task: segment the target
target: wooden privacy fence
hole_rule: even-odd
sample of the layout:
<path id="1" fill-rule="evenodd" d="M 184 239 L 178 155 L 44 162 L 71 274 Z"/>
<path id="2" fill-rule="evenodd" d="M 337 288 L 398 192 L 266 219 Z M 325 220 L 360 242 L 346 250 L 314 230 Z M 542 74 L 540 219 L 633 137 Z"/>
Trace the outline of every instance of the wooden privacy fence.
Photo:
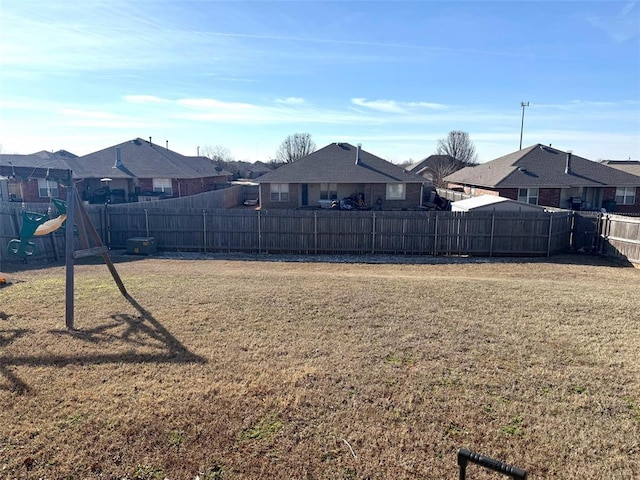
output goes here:
<path id="1" fill-rule="evenodd" d="M 611 215 L 607 214 L 600 217 L 598 223 L 598 239 L 597 252 L 605 256 L 621 261 L 627 261 L 636 264 L 640 264 L 640 217 L 632 217 L 617 215 Z"/>
<path id="2" fill-rule="evenodd" d="M 177 251 L 275 253 L 310 254 L 404 254 L 427 255 L 525 255 L 548 255 L 566 250 L 570 247 L 571 225 L 571 213 L 467 213 L 451 212 L 295 210 L 189 209 L 141 208 L 137 206 L 120 206 L 109 209 L 107 230 L 108 236 L 107 243 L 113 248 L 125 248 L 127 237 L 155 237 L 158 249 Z"/>
<path id="3" fill-rule="evenodd" d="M 546 256 L 572 249 L 597 253 L 616 259 L 640 263 L 640 218 L 606 214 L 589 214 L 585 212 L 565 212 L 541 213 L 369 211 L 301 210 L 261 210 L 217 208 L 169 208 L 166 201 L 111 206 L 91 205 L 87 207 L 91 220 L 105 243 L 113 249 L 125 249 L 128 237 L 155 237 L 158 249 L 168 251 L 327 254 L 470 255 L 481 256 Z M 20 204 L 0 203 L 0 258 L 2 262 L 23 260 L 7 254 L 7 245 L 10 240 L 19 237 L 22 209 Z M 58 261 L 64 258 L 64 232 L 59 231 L 49 235 L 32 239 L 38 244 L 38 254 L 30 257 L 30 261 Z M 26 205 L 28 211 L 46 212 L 48 204 Z"/>

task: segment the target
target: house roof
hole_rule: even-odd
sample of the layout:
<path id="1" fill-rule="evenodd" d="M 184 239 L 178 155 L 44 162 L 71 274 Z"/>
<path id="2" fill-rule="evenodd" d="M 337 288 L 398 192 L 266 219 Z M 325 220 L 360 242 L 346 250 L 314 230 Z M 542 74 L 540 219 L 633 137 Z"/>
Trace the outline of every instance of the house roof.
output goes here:
<path id="1" fill-rule="evenodd" d="M 485 163 L 472 167 L 466 167 L 446 177 L 446 182 L 488 187 L 514 188 L 525 187 L 543 187 L 560 188 L 583 187 L 625 186 L 640 186 L 640 177 L 576 155 L 571 154 L 571 169 L 570 173 L 565 173 L 568 153 L 551 147 L 537 144 Z"/>
<path id="2" fill-rule="evenodd" d="M 431 169 L 437 168 L 441 165 L 449 164 L 456 165 L 461 169 L 465 164 L 462 162 L 449 155 L 438 155 L 434 154 L 429 156 L 418 162 L 407 167 L 407 170 L 417 174 L 420 174 L 426 170 Z"/>
<path id="3" fill-rule="evenodd" d="M 222 176 L 231 175 L 223 169 L 216 170 L 216 166 L 206 157 L 195 157 L 185 156 L 156 144 L 138 138 L 74 159 L 66 159 L 66 162 L 74 172 L 74 176 L 88 178 L 179 178 L 183 179 Z M 118 149 L 120 153 L 120 165 L 116 167 L 116 158 Z"/>
<path id="4" fill-rule="evenodd" d="M 474 197 L 453 202 L 451 203 L 452 209 L 460 211 L 467 211 L 477 209 L 485 209 L 492 206 L 495 207 L 499 204 L 510 204 L 513 209 L 518 209 L 528 211 L 542 211 L 546 207 L 521 202 L 495 195 L 481 195 Z"/>
<path id="5" fill-rule="evenodd" d="M 360 159 L 356 164 L 357 147 L 346 143 L 332 143 L 292 163 L 287 164 L 256 179 L 257 183 L 401 183 L 424 183 L 426 179 L 365 151 L 360 149 Z"/>
<path id="6" fill-rule="evenodd" d="M 601 162 L 601 163 L 610 167 L 630 173 L 634 175 L 640 176 L 640 161 L 636 160 L 606 160 Z"/>
<path id="7" fill-rule="evenodd" d="M 61 156 L 58 152 L 54 153 L 48 152 L 39 152 L 34 154 L 0 154 L 0 174 L 6 176 L 11 176 L 15 175 L 24 178 L 43 178 L 47 177 L 51 179 L 66 180 L 68 176 L 69 165 L 65 161 L 71 157 Z"/>

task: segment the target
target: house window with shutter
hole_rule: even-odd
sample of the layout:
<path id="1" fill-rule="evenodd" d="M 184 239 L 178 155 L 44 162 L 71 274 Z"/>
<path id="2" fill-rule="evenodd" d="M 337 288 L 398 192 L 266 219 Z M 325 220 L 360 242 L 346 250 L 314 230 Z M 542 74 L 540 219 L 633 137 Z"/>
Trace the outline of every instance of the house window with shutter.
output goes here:
<path id="1" fill-rule="evenodd" d="M 390 183 L 386 185 L 386 200 L 405 200 L 406 196 L 406 188 L 405 184 L 399 183 Z"/>
<path id="2" fill-rule="evenodd" d="M 270 185 L 270 200 L 274 202 L 285 202 L 289 200 L 289 184 L 284 183 L 282 184 L 274 183 Z"/>
<path id="3" fill-rule="evenodd" d="M 153 178 L 153 191 L 163 193 L 170 196 L 172 195 L 172 183 L 171 179 L 161 178 Z"/>
<path id="4" fill-rule="evenodd" d="M 58 189 L 58 185 L 56 181 L 54 181 L 43 179 L 38 179 L 38 183 L 39 197 L 45 198 L 48 197 L 57 197 L 59 193 Z"/>
<path id="5" fill-rule="evenodd" d="M 636 187 L 617 187 L 615 201 L 616 199 L 616 204 L 621 205 L 635 205 L 635 199 Z"/>

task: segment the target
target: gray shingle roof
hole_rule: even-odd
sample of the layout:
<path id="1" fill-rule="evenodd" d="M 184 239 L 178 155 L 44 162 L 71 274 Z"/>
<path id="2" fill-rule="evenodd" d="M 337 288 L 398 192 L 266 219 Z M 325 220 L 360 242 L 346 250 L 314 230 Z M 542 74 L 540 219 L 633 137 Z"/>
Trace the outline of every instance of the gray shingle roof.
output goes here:
<path id="1" fill-rule="evenodd" d="M 197 178 L 228 175 L 228 172 L 216 171 L 215 166 L 210 160 L 204 157 L 189 157 L 179 154 L 159 145 L 138 138 L 74 159 L 66 159 L 76 177 L 95 178 L 107 177 L 112 178 Z M 121 166 L 115 169 L 117 148 L 120 152 Z"/>
<path id="2" fill-rule="evenodd" d="M 457 165 L 459 169 L 464 167 L 464 163 L 455 159 L 455 158 L 449 155 L 441 155 L 435 154 L 429 156 L 418 162 L 407 167 L 407 170 L 415 173 L 420 174 L 426 170 L 431 169 L 438 168 L 442 165 L 447 164 Z"/>
<path id="3" fill-rule="evenodd" d="M 359 161 L 356 165 L 356 157 L 357 147 L 346 143 L 332 143 L 295 162 L 287 164 L 256 179 L 257 183 L 392 183 L 424 183 L 425 179 L 385 160 L 362 150 Z"/>
<path id="4" fill-rule="evenodd" d="M 0 165 L 8 168 L 15 167 L 23 167 L 36 169 L 45 168 L 67 170 L 70 168 L 66 162 L 70 157 L 63 157 L 51 152 L 40 152 L 33 154 L 0 154 Z"/>
<path id="5" fill-rule="evenodd" d="M 606 160 L 600 163 L 602 163 L 610 167 L 630 173 L 634 175 L 640 176 L 640 161 L 634 160 Z"/>
<path id="6" fill-rule="evenodd" d="M 472 167 L 467 167 L 444 178 L 447 182 L 495 188 L 544 187 L 557 188 L 586 187 L 623 186 L 640 186 L 640 177 L 572 154 L 571 159 L 571 173 L 565 173 L 567 158 L 567 153 L 541 144 L 537 144 L 524 149 L 504 156 L 489 162 Z"/>

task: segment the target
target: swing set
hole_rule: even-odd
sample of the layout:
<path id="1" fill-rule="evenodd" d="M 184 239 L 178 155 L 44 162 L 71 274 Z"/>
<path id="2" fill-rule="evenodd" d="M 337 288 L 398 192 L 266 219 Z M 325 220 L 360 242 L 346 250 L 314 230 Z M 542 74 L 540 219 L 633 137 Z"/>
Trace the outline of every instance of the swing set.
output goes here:
<path id="1" fill-rule="evenodd" d="M 108 253 L 108 249 L 102 242 L 100 236 L 93 225 L 75 186 L 73 180 L 73 172 L 69 170 L 42 168 L 21 167 L 0 165 L 0 175 L 27 178 L 41 178 L 58 182 L 67 188 L 66 202 L 55 198 L 50 198 L 58 213 L 57 217 L 51 217 L 51 204 L 46 214 L 23 211 L 22 220 L 23 220 L 18 239 L 11 240 L 8 245 L 8 250 L 11 255 L 21 256 L 26 259 L 38 252 L 35 242 L 31 241 L 34 237 L 47 235 L 63 227 L 65 228 L 65 266 L 66 328 L 74 330 L 74 263 L 76 259 L 92 256 L 101 255 L 122 295 L 129 301 L 136 302 L 129 295 Z M 81 249 L 75 250 L 74 227 L 77 227 L 78 237 Z M 90 246 L 90 236 L 94 246 Z"/>

